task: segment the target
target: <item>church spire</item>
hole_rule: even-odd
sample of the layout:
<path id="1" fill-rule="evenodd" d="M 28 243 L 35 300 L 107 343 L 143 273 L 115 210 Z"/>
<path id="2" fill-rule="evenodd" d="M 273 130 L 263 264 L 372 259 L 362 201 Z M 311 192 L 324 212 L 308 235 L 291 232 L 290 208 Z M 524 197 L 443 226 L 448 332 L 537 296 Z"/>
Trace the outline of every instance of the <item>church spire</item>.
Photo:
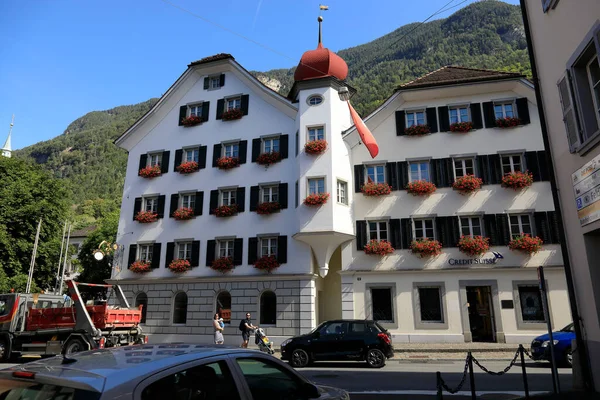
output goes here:
<path id="1" fill-rule="evenodd" d="M 11 140 L 12 129 L 14 124 L 14 113 L 11 120 L 8 136 L 1 150 L 1 154 L 2 156 L 10 158 L 11 156 L 12 151 Z"/>

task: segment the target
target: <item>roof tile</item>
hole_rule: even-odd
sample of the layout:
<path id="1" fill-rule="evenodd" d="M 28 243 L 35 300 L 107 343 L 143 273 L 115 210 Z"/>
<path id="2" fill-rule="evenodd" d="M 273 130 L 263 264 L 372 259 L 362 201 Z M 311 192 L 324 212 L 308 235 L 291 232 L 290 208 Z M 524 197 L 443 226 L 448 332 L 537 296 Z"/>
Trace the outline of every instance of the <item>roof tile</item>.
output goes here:
<path id="1" fill-rule="evenodd" d="M 516 78 L 524 78 L 525 76 L 519 73 L 515 73 L 482 69 L 478 69 L 455 66 L 445 66 L 407 83 L 400 85 L 397 90 L 416 88 L 451 85 L 455 84 L 475 82 Z"/>

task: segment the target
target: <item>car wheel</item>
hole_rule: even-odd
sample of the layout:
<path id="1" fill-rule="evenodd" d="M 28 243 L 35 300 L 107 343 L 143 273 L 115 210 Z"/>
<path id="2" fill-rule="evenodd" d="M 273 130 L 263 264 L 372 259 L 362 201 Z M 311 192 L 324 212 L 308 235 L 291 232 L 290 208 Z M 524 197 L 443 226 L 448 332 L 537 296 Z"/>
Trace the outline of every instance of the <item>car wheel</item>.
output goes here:
<path id="1" fill-rule="evenodd" d="M 0 338 L 0 362 L 5 362 L 9 360 L 10 359 L 10 355 L 9 344 L 7 341 L 9 339 L 4 338 Z"/>
<path id="2" fill-rule="evenodd" d="M 369 367 L 376 368 L 380 368 L 384 366 L 386 360 L 385 356 L 381 350 L 377 349 L 371 349 L 367 352 L 366 359 L 367 363 Z"/>
<path id="3" fill-rule="evenodd" d="M 567 367 L 572 368 L 573 366 L 573 353 L 571 348 L 568 348 L 565 352 L 564 361 L 564 363 Z"/>
<path id="4" fill-rule="evenodd" d="M 65 347 L 64 354 L 67 354 L 66 355 L 87 350 L 87 347 L 81 339 L 73 339 L 69 341 Z"/>
<path id="5" fill-rule="evenodd" d="M 310 358 L 308 354 L 305 350 L 301 349 L 296 349 L 291 353 L 290 364 L 295 368 L 300 368 L 305 367 L 309 364 L 310 360 Z"/>

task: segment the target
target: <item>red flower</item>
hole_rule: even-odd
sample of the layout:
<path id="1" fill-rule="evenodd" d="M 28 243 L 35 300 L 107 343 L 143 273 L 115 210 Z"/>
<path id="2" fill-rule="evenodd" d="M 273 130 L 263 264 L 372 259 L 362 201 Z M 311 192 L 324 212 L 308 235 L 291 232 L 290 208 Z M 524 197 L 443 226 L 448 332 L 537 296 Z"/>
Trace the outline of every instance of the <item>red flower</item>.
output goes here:
<path id="1" fill-rule="evenodd" d="M 238 166 L 239 166 L 239 158 L 237 157 L 222 157 L 217 160 L 217 165 L 219 169 L 225 169 L 223 170 L 230 169 L 234 168 Z"/>
<path id="2" fill-rule="evenodd" d="M 537 237 L 533 237 L 528 234 L 524 234 L 513 239 L 509 242 L 509 247 L 511 250 L 520 251 L 531 255 L 540 251 L 543 244 L 542 238 Z"/>
<path id="3" fill-rule="evenodd" d="M 279 262 L 278 262 L 276 257 L 271 255 L 272 256 L 264 256 L 260 258 L 254 263 L 254 267 L 260 270 L 263 270 L 268 272 L 269 273 L 280 266 Z"/>
<path id="4" fill-rule="evenodd" d="M 181 273 L 185 272 L 191 268 L 191 265 L 189 261 L 184 259 L 175 259 L 169 264 L 168 268 L 173 272 L 177 273 Z"/>
<path id="5" fill-rule="evenodd" d="M 472 122 L 468 121 L 469 122 L 459 122 L 451 124 L 449 128 L 451 132 L 467 133 L 473 129 L 473 125 Z"/>
<path id="6" fill-rule="evenodd" d="M 318 194 L 311 194 L 309 195 L 305 198 L 303 203 L 308 206 L 319 206 L 326 203 L 330 196 L 329 193 L 322 193 Z"/>
<path id="7" fill-rule="evenodd" d="M 153 178 L 162 175 L 161 168 L 158 164 L 153 166 L 148 166 L 139 170 L 139 176 L 143 177 L 144 178 Z"/>
<path id="8" fill-rule="evenodd" d="M 453 189 L 457 190 L 462 193 L 469 193 L 474 191 L 480 189 L 483 184 L 483 180 L 470 174 L 457 178 L 453 185 Z"/>
<path id="9" fill-rule="evenodd" d="M 150 271 L 150 262 L 138 260 L 137 260 L 131 264 L 129 269 L 133 272 L 136 273 L 146 273 Z"/>
<path id="10" fill-rule="evenodd" d="M 215 259 L 212 263 L 211 268 L 217 271 L 224 273 L 226 273 L 232 270 L 234 266 L 231 257 L 222 257 Z"/>
<path id="11" fill-rule="evenodd" d="M 231 205 L 224 205 L 217 208 L 213 210 L 213 213 L 218 217 L 227 217 L 235 215 L 238 211 L 238 206 L 235 204 Z"/>
<path id="12" fill-rule="evenodd" d="M 521 120 L 518 118 L 511 117 L 507 117 L 505 118 L 500 118 L 496 119 L 496 127 L 503 128 L 508 128 L 517 126 L 521 124 Z"/>
<path id="13" fill-rule="evenodd" d="M 181 120 L 181 124 L 185 127 L 189 127 L 197 125 L 203 122 L 202 118 L 198 116 L 193 115 L 188 117 Z"/>
<path id="14" fill-rule="evenodd" d="M 325 140 L 314 140 L 306 143 L 304 149 L 306 153 L 315 155 L 323 153 L 327 148 L 327 141 Z"/>
<path id="15" fill-rule="evenodd" d="M 410 248 L 413 254 L 417 254 L 421 258 L 432 256 L 436 256 L 442 253 L 441 252 L 442 246 L 440 242 L 436 240 L 424 239 L 421 239 L 411 242 Z"/>
<path id="16" fill-rule="evenodd" d="M 257 213 L 262 215 L 266 215 L 271 214 L 281 209 L 281 207 L 280 203 L 276 202 L 262 202 L 264 203 L 260 203 L 257 207 Z"/>
<path id="17" fill-rule="evenodd" d="M 421 136 L 430 133 L 430 130 L 428 125 L 424 124 L 419 124 L 421 125 L 413 125 L 405 129 L 404 133 L 407 135 L 412 136 Z"/>
<path id="18" fill-rule="evenodd" d="M 158 214 L 154 212 L 150 211 L 140 211 L 136 214 L 135 218 L 138 222 L 143 223 L 151 223 L 156 221 L 158 217 Z"/>
<path id="19" fill-rule="evenodd" d="M 172 215 L 174 219 L 179 220 L 188 220 L 194 217 L 194 210 L 191 208 L 187 208 L 183 207 L 185 208 L 180 208 L 175 211 L 174 211 Z"/>
<path id="20" fill-rule="evenodd" d="M 181 164 L 176 168 L 179 173 L 183 174 L 187 174 L 192 173 L 198 170 L 199 166 L 197 162 L 193 161 L 187 161 L 189 162 L 184 162 Z"/>
<path id="21" fill-rule="evenodd" d="M 515 172 L 509 173 L 503 176 L 501 186 L 507 188 L 512 188 L 513 190 L 517 190 L 529 187 L 533 184 L 533 178 L 532 174 L 528 171 L 524 172 L 519 172 Z"/>
<path id="22" fill-rule="evenodd" d="M 279 152 L 271 152 L 267 153 L 261 153 L 257 158 L 256 162 L 261 165 L 265 165 L 268 166 L 281 160 L 281 156 Z"/>
<path id="23" fill-rule="evenodd" d="M 386 183 L 377 183 L 369 182 L 362 186 L 361 190 L 364 195 L 369 196 L 378 196 L 387 195 L 391 193 L 391 187 Z"/>
<path id="24" fill-rule="evenodd" d="M 425 180 L 418 180 L 409 183 L 406 187 L 407 191 L 412 194 L 416 196 L 417 195 L 427 195 L 431 194 L 435 192 L 437 188 L 434 184 Z"/>
<path id="25" fill-rule="evenodd" d="M 384 256 L 392 253 L 396 250 L 392 247 L 391 243 L 385 240 L 372 240 L 364 246 L 364 253 L 371 255 L 377 255 Z"/>
<path id="26" fill-rule="evenodd" d="M 241 109 L 237 108 L 233 109 L 232 109 L 224 111 L 222 115 L 222 120 L 226 121 L 233 120 L 241 119 L 243 115 Z"/>
<path id="27" fill-rule="evenodd" d="M 489 238 L 485 238 L 481 236 L 473 236 L 475 237 L 467 236 L 461 236 L 461 237 L 458 243 L 458 247 L 460 251 L 470 256 L 481 255 L 485 253 L 489 250 Z"/>

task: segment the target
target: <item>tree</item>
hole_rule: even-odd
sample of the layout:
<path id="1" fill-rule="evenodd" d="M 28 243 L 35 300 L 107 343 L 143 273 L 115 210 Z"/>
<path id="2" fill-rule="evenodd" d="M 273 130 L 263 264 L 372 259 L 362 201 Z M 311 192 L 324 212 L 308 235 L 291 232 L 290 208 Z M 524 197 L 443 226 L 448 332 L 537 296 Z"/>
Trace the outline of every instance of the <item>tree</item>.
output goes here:
<path id="1" fill-rule="evenodd" d="M 103 240 L 114 244 L 116 238 L 119 220 L 119 211 L 113 211 L 99 220 L 96 230 L 90 233 L 82 245 L 79 258 L 83 272 L 78 276 L 77 280 L 82 282 L 103 284 L 105 279 L 109 279 L 111 275 L 111 268 L 112 256 L 105 256 L 100 262 L 93 257 L 93 253 L 98 247 Z"/>

